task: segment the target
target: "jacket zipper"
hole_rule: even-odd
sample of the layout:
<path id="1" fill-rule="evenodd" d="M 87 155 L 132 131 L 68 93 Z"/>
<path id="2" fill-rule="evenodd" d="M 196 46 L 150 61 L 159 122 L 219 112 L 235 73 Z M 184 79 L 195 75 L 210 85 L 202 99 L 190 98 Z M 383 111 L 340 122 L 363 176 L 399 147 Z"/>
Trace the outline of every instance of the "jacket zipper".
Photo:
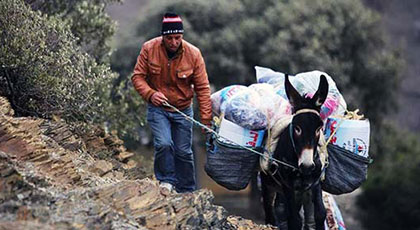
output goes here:
<path id="1" fill-rule="evenodd" d="M 171 74 L 171 66 L 170 68 L 171 64 L 171 59 L 168 59 L 168 65 L 167 63 L 168 67 L 168 81 L 167 85 L 168 89 L 171 83 L 172 83 Z"/>

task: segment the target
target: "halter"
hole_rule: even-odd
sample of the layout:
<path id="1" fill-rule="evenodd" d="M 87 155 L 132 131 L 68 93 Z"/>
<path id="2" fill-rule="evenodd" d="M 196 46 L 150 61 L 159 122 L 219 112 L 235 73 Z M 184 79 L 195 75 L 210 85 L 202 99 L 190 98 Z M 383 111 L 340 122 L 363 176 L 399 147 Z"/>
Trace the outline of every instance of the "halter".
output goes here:
<path id="1" fill-rule="evenodd" d="M 320 113 L 317 111 L 313 109 L 301 109 L 297 111 L 296 111 L 293 117 L 294 119 L 294 116 L 304 113 L 313 113 L 320 117 Z M 295 152 L 296 154 L 296 150 L 295 143 L 293 137 L 293 118 L 289 126 L 289 136 L 292 143 L 293 149 Z"/>
<path id="2" fill-rule="evenodd" d="M 293 149 L 296 154 L 296 150 L 295 143 L 293 137 L 293 120 L 294 116 L 304 113 L 313 113 L 320 117 L 320 113 L 317 111 L 313 109 L 300 109 L 293 114 L 293 117 L 291 122 L 289 126 L 289 136 L 292 143 Z M 279 165 L 274 162 L 271 164 L 276 166 L 274 172 L 270 172 L 270 174 L 272 178 L 275 182 L 277 184 L 280 186 L 284 185 L 285 186 L 289 188 L 291 188 L 290 186 L 283 177 L 280 172 L 278 174 Z M 311 187 L 319 181 L 320 180 L 316 180 L 311 183 L 309 187 Z M 280 177 L 280 181 L 275 178 L 276 173 Z M 324 168 L 320 170 L 324 171 L 326 169 Z M 320 179 L 322 175 L 322 171 L 321 174 Z M 292 170 L 295 171 L 295 170 L 296 169 Z"/>

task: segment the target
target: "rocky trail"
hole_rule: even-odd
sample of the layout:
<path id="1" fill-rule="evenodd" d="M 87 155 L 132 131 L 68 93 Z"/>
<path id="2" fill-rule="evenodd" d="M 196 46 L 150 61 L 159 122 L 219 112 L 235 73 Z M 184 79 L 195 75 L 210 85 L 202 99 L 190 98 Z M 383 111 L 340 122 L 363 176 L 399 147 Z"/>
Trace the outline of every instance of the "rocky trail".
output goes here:
<path id="1" fill-rule="evenodd" d="M 213 204 L 214 197 L 211 191 L 203 189 L 190 193 L 165 196 L 160 194 L 157 181 L 152 179 L 150 167 L 151 163 L 144 160 L 134 160 L 134 154 L 124 148 L 122 141 L 98 128 L 93 128 L 83 134 L 78 133 L 72 128 L 58 119 L 50 120 L 27 117 L 13 117 L 14 113 L 8 101 L 4 98 L 0 98 L 0 229 L 147 229 L 275 229 L 270 226 L 256 224 L 252 221 L 236 216 L 229 215 L 224 208 Z"/>

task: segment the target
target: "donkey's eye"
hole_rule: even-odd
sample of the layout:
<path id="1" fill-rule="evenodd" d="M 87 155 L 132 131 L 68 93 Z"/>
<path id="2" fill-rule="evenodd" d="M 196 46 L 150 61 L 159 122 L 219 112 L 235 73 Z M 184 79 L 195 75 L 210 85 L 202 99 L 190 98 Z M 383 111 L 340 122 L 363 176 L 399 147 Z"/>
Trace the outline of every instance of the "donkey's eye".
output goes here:
<path id="1" fill-rule="evenodd" d="M 302 134 L 302 130 L 299 126 L 295 126 L 294 129 L 294 130 L 296 134 L 297 135 L 301 135 Z"/>

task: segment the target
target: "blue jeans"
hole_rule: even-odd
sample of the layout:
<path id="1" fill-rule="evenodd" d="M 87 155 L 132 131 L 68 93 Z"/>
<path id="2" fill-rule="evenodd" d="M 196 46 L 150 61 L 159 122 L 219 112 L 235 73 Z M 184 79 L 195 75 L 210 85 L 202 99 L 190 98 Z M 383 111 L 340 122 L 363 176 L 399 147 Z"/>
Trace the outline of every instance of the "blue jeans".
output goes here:
<path id="1" fill-rule="evenodd" d="M 160 107 L 156 107 L 150 104 L 149 103 L 147 113 L 147 121 L 152 131 L 154 143 L 154 172 L 157 180 L 171 184 L 175 186 L 177 192 L 190 192 L 196 189 L 195 173 L 194 158 L 192 150 L 192 123 L 180 114 L 176 112 L 169 112 Z M 192 118 L 193 114 L 191 106 L 185 109 L 181 111 Z"/>

